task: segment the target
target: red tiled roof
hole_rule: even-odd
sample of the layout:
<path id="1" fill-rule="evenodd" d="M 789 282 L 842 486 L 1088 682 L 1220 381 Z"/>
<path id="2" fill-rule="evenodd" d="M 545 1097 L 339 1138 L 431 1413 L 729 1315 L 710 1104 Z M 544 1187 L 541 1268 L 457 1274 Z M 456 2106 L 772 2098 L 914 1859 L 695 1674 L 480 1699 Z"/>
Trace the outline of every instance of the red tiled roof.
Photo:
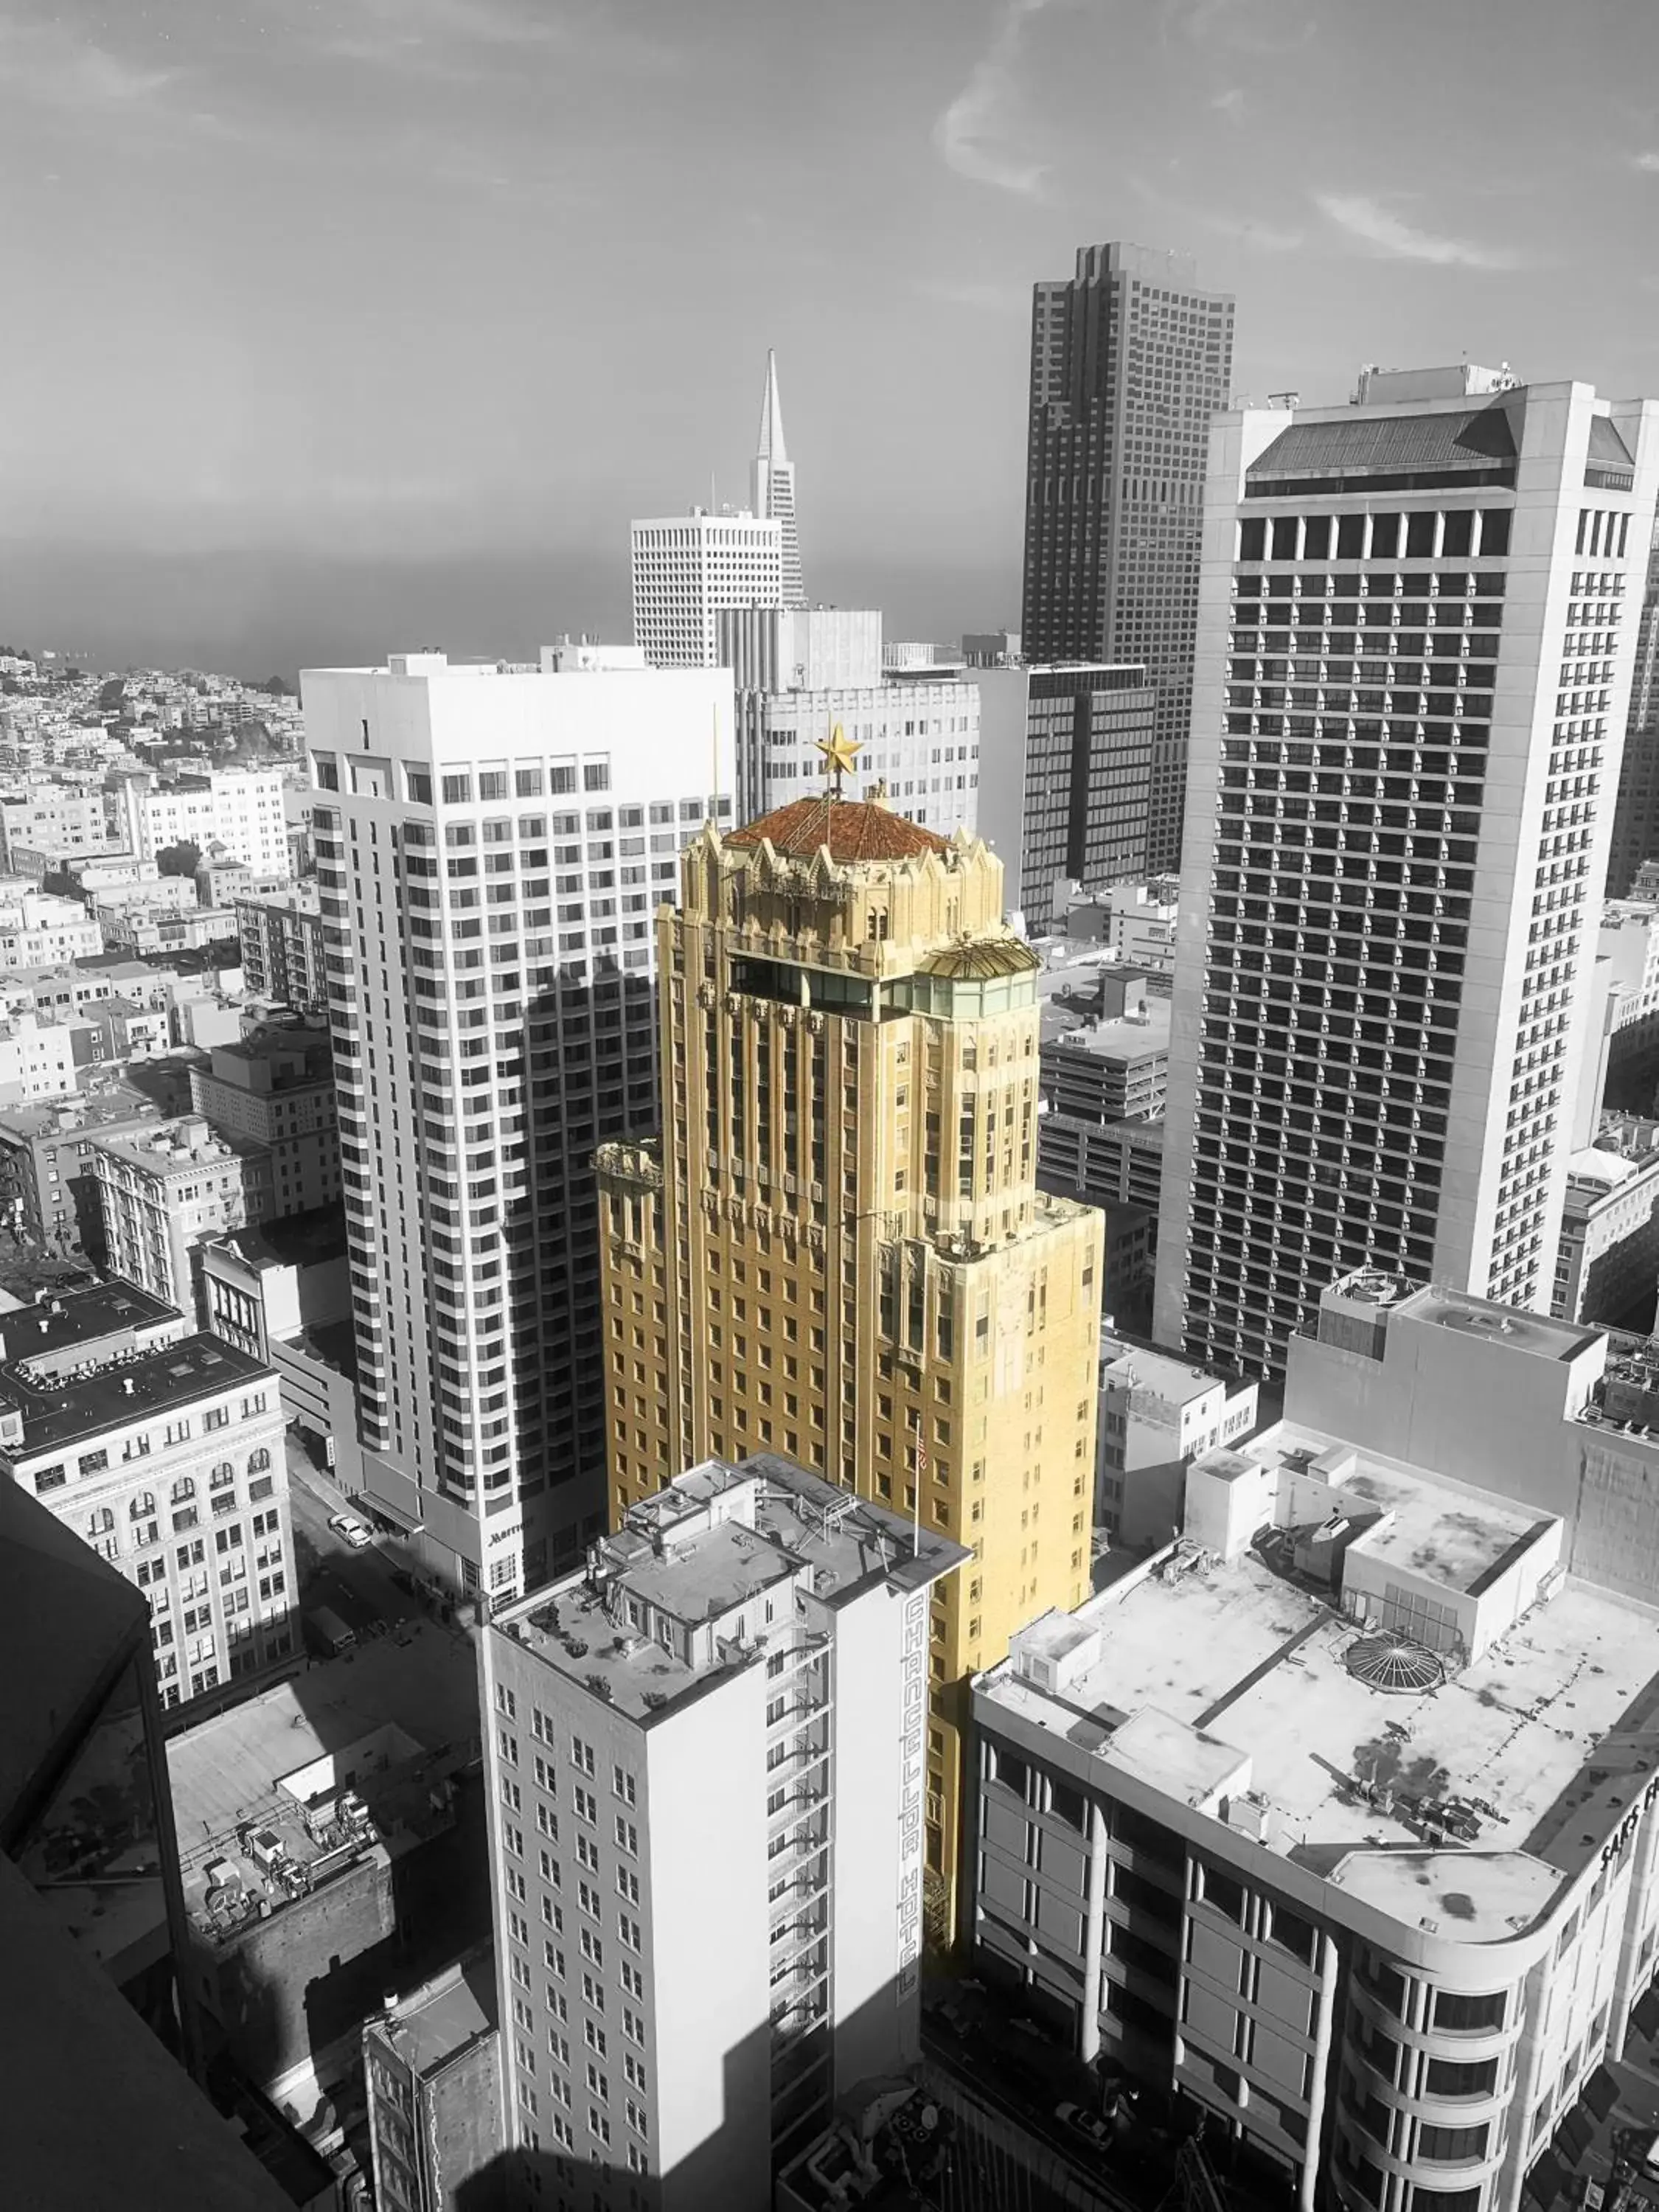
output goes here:
<path id="1" fill-rule="evenodd" d="M 949 850 L 947 840 L 884 806 L 872 802 L 842 799 L 828 795 L 798 799 L 753 820 L 729 834 L 726 843 L 750 847 L 768 840 L 781 854 L 809 858 L 827 845 L 832 860 L 840 863 L 897 860 Z"/>

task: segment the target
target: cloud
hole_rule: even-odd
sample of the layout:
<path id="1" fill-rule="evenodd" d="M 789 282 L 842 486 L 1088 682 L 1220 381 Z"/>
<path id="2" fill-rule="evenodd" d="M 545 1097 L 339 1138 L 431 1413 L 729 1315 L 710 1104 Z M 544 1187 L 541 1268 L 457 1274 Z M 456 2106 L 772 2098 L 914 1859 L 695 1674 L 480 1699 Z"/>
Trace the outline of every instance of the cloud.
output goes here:
<path id="1" fill-rule="evenodd" d="M 1013 90 L 1015 68 L 1026 24 L 1048 5 L 1051 0 L 1006 0 L 989 46 L 975 64 L 962 90 L 936 119 L 933 143 L 948 167 L 963 177 L 1030 199 L 1044 198 L 1048 166 L 1020 158 L 1006 149 L 1003 112 Z"/>
<path id="2" fill-rule="evenodd" d="M 1300 229 L 1279 227 L 1241 212 L 1195 207 L 1176 198 L 1142 176 L 1132 174 L 1127 179 L 1131 189 L 1146 205 L 1156 210 L 1164 221 L 1201 229 L 1251 249 L 1269 253 L 1291 253 L 1303 248 L 1306 234 Z"/>
<path id="3" fill-rule="evenodd" d="M 1474 241 L 1439 235 L 1414 228 L 1376 199 L 1363 195 L 1316 193 L 1315 203 L 1334 226 L 1384 258 L 1490 270 L 1507 270 L 1517 266 L 1516 257 L 1507 249 L 1488 247 Z"/>
<path id="4" fill-rule="evenodd" d="M 1223 47 L 1253 55 L 1274 56 L 1293 52 L 1310 42 L 1316 35 L 1317 21 L 1302 12 L 1303 0 L 1163 0 L 1159 25 L 1160 35 L 1165 45 L 1176 35 L 1193 46 Z"/>
<path id="5" fill-rule="evenodd" d="M 451 75 L 464 52 L 504 60 L 536 52 L 658 68 L 671 58 L 667 46 L 634 29 L 599 5 L 543 0 L 543 4 L 520 4 L 520 0 L 336 0 L 322 19 L 328 26 L 320 40 L 322 49 L 335 58 L 405 72 Z"/>
<path id="6" fill-rule="evenodd" d="M 1650 150 L 1638 153 L 1632 156 L 1632 166 L 1640 171 L 1650 173 L 1659 173 L 1659 151 Z"/>
<path id="7" fill-rule="evenodd" d="M 106 47 L 82 40 L 63 22 L 27 22 L 0 15 L 0 94 L 9 93 L 33 105 L 69 109 L 99 116 L 146 108 L 174 82 L 176 72 L 130 63 Z"/>
<path id="8" fill-rule="evenodd" d="M 1243 121 L 1246 96 L 1242 88 L 1233 87 L 1217 94 L 1209 103 L 1212 109 L 1222 113 L 1237 125 Z"/>

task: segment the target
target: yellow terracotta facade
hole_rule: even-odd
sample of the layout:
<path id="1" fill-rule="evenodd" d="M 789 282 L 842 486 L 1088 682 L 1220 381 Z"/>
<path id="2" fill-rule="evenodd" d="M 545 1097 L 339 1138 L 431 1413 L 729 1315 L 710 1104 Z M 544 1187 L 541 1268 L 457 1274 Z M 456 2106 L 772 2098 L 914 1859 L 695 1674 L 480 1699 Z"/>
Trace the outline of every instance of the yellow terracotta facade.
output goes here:
<path id="1" fill-rule="evenodd" d="M 974 1556 L 933 1598 L 927 1857 L 935 1929 L 953 1926 L 964 1790 L 960 1755 L 968 1677 L 1005 1656 L 1012 1633 L 1049 1607 L 1074 1607 L 1089 1590 L 1102 1249 L 1101 1214 L 1036 1188 L 1038 1038 L 1035 954 L 1002 921 L 1002 865 L 982 842 L 963 836 L 891 860 L 834 861 L 830 852 L 905 843 L 854 818 L 877 804 L 823 799 L 828 842 L 808 856 L 775 850 L 761 823 L 725 842 L 711 829 L 684 855 L 682 904 L 658 915 L 665 1127 L 658 1145 L 604 1146 L 599 1156 L 611 1521 L 696 1461 L 774 1449 L 951 1535 Z"/>

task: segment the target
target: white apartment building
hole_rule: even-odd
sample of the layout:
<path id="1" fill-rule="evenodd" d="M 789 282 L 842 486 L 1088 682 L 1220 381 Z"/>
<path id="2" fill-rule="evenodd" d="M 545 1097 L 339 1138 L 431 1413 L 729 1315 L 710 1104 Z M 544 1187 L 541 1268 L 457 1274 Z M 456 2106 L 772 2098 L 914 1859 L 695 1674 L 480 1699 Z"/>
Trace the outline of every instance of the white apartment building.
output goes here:
<path id="1" fill-rule="evenodd" d="M 1256 1423 L 1259 1390 L 1255 1382 L 1235 1382 L 1115 1334 L 1108 1326 L 1101 1333 L 1095 1524 L 1127 1548 L 1142 1550 L 1165 1547 L 1182 1529 L 1187 1469 L 1200 1455 L 1246 1436 Z"/>
<path id="2" fill-rule="evenodd" d="M 1198 1360 L 1272 1373 L 1332 1275 L 1369 1262 L 1536 1308 L 1551 1299 L 1575 1072 L 1585 1040 L 1593 958 L 1647 533 L 1659 480 L 1659 404 L 1608 402 L 1577 383 L 1465 396 L 1459 375 L 1454 397 L 1397 404 L 1224 414 L 1212 432 L 1181 897 L 1155 1334 Z"/>
<path id="3" fill-rule="evenodd" d="M 1630 2014 L 1659 1964 L 1659 1785 L 1651 1771 L 1659 1613 L 1606 1583 L 1595 1565 L 1608 1534 L 1632 1530 L 1630 1491 L 1593 1462 L 1601 1411 L 1583 1401 L 1606 1346 L 1581 1330 L 1463 1297 L 1358 1276 L 1328 1292 L 1317 1339 L 1293 1338 L 1285 1420 L 1247 1444 L 1204 1453 L 1186 1473 L 1183 1535 L 1070 1615 L 1045 1615 L 974 1691 L 981 1756 L 976 1943 L 979 1966 L 1095 2053 L 1194 2100 L 1207 2114 L 1206 2148 L 1240 2179 L 1290 2184 L 1304 2212 L 1330 2202 L 1358 2212 L 1517 2212 L 1532 2168 L 1604 2059 L 1620 2056 Z M 1651 1559 L 1656 1516 L 1643 1505 L 1638 1542 Z M 1455 1438 L 1486 1431 L 1475 1451 L 1450 1456 Z"/>
<path id="4" fill-rule="evenodd" d="M 15 847 L 58 853 L 93 851 L 103 848 L 109 842 L 106 798 L 100 784 L 90 786 L 42 777 L 27 777 L 13 792 L 0 797 L 0 866 L 10 868 Z"/>
<path id="5" fill-rule="evenodd" d="M 411 653 L 378 669 L 308 671 L 302 682 L 308 744 L 318 793 L 314 830 L 329 967 L 339 1123 L 359 1357 L 359 1407 L 368 1492 L 375 1507 L 408 1529 L 428 1567 L 454 1586 L 502 1601 L 576 1559 L 604 1523 L 605 1422 L 592 1150 L 600 1140 L 646 1134 L 658 1121 L 653 910 L 676 892 L 678 852 L 708 818 L 730 826 L 734 774 L 731 679 L 721 671 L 611 668 L 508 672 Z"/>
<path id="6" fill-rule="evenodd" d="M 283 807 L 283 770 L 279 768 L 213 769 L 162 781 L 149 771 L 117 775 L 111 778 L 112 830 L 116 841 L 143 859 L 152 860 L 172 847 L 185 842 L 203 849 L 216 842 L 228 848 L 259 876 L 286 879 L 290 873 L 287 825 Z"/>
<path id="7" fill-rule="evenodd" d="M 972 835 L 976 819 L 980 731 L 979 691 L 973 681 L 884 677 L 879 612 L 836 609 L 738 610 L 720 616 L 720 656 L 733 668 L 738 720 L 738 817 L 742 821 L 824 790 L 824 759 L 817 748 L 837 730 L 859 748 L 854 783 L 860 790 L 883 784 L 892 809 L 947 837 L 959 827 Z"/>
<path id="8" fill-rule="evenodd" d="M 199 1247 L 203 1240 L 297 1207 L 279 1206 L 276 1198 L 271 1152 L 268 1146 L 245 1137 L 221 1134 L 199 1115 L 142 1125 L 92 1137 L 89 1156 L 101 1210 L 107 1265 L 112 1273 L 193 1315 L 199 1310 Z"/>
<path id="9" fill-rule="evenodd" d="M 503 2067 L 512 2206 L 533 2204 L 529 2172 L 617 2210 L 648 2202 L 660 2212 L 766 2212 L 774 2167 L 824 2125 L 834 2101 L 856 2083 L 892 2074 L 917 2058 L 929 1589 L 969 1556 L 962 1547 L 769 1454 L 732 1466 L 710 1460 L 634 1507 L 574 1573 L 498 1615 L 481 1641 Z"/>
<path id="10" fill-rule="evenodd" d="M 104 1284 L 0 1321 L 0 1475 L 27 1490 L 149 1596 L 155 1666 L 163 1705 L 172 1706 L 277 1663 L 293 1650 L 294 1581 L 282 1410 L 276 1376 L 268 1365 L 210 1337 L 193 1335 L 180 1312 L 124 1282 Z"/>
<path id="11" fill-rule="evenodd" d="M 692 509 L 684 516 L 636 520 L 630 525 L 630 561 L 634 641 L 654 667 L 713 667 L 718 665 L 718 617 L 722 609 L 739 607 L 773 607 L 783 604 L 781 524 L 746 511 Z"/>
<path id="12" fill-rule="evenodd" d="M 72 1097 L 77 1089 L 75 1045 L 77 1033 L 68 1020 L 49 1021 L 33 1012 L 21 1010 L 0 1020 L 0 1105 L 9 1107 L 43 1100 Z"/>
<path id="13" fill-rule="evenodd" d="M 46 894 L 14 879 L 0 883 L 0 967 L 10 969 L 40 967 L 90 957 L 105 950 L 100 927 L 77 902 Z"/>

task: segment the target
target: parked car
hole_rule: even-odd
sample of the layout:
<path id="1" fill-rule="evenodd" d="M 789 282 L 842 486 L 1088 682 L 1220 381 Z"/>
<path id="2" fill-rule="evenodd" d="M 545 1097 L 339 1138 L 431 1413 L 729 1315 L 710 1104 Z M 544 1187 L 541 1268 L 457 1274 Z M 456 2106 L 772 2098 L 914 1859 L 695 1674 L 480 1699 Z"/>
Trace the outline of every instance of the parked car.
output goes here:
<path id="1" fill-rule="evenodd" d="M 363 1548 L 372 1542 L 371 1533 L 362 1522 L 345 1513 L 330 1516 L 328 1525 L 354 1548 Z"/>
<path id="2" fill-rule="evenodd" d="M 1103 2154 L 1109 2148 L 1112 2140 L 1112 2129 L 1103 2118 L 1069 2100 L 1054 2107 L 1054 2118 L 1066 2130 L 1082 2138 L 1097 2153 Z"/>

